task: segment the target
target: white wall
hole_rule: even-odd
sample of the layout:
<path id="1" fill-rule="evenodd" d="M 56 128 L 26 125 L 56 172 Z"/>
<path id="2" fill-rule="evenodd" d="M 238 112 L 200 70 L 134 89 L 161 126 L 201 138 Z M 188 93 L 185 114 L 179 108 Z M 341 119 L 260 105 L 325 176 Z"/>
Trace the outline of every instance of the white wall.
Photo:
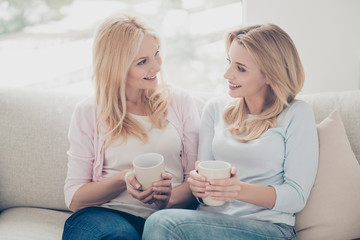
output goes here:
<path id="1" fill-rule="evenodd" d="M 244 23 L 248 24 L 265 23 L 270 22 L 278 25 L 290 34 L 298 50 L 305 70 L 306 78 L 303 93 L 309 93 L 329 91 L 338 91 L 360 89 L 360 0 L 244 0 Z"/>

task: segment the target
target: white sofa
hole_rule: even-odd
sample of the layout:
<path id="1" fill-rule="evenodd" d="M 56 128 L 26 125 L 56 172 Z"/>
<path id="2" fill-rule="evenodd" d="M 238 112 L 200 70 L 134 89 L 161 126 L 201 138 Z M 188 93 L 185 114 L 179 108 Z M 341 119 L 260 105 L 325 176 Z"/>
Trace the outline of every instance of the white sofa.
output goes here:
<path id="1" fill-rule="evenodd" d="M 0 227 L 0 240 L 23 239 L 43 240 L 61 239 L 63 224 L 70 214 L 64 202 L 63 187 L 67 169 L 67 157 L 66 152 L 69 147 L 67 139 L 68 128 L 74 106 L 85 95 L 50 91 L 10 88 L 2 88 L 0 92 Z M 360 90 L 335 93 L 323 93 L 306 95 L 299 97 L 312 104 L 317 123 L 324 119 L 330 112 L 336 108 L 340 110 L 341 114 L 352 149 L 360 163 Z M 196 97 L 200 112 L 206 100 L 202 97 Z M 360 227 L 360 221 L 353 223 Z M 359 192 L 360 189 L 352 189 Z"/>

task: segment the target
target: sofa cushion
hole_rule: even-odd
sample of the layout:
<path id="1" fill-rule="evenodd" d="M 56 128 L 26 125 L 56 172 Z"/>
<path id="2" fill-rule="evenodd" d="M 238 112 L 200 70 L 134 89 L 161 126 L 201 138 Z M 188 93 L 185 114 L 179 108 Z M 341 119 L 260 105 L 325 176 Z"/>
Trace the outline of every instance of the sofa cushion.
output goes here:
<path id="1" fill-rule="evenodd" d="M 36 208 L 12 208 L 3 211 L 0 215 L 0 238 L 10 240 L 14 239 L 41 240 L 57 240 L 61 239 L 64 224 L 66 220 L 70 215 L 70 213 Z"/>
<path id="2" fill-rule="evenodd" d="M 67 210 L 64 200 L 63 188 L 67 170 L 67 151 L 69 147 L 67 139 L 67 134 L 72 112 L 76 103 L 82 96 L 78 96 L 55 92 L 35 90 L 5 89 L 0 89 L 0 108 L 1 112 L 0 117 L 1 134 L 0 139 L 0 210 L 11 207 L 24 206 L 39 207 L 63 210 Z"/>
<path id="3" fill-rule="evenodd" d="M 333 111 L 337 109 L 341 115 L 341 117 L 345 127 L 346 133 L 350 142 L 351 147 L 360 165 L 360 120 L 360 90 L 349 90 L 351 91 L 333 92 L 328 92 L 308 94 L 299 95 L 298 99 L 299 98 L 304 100 L 312 106 L 317 124 L 324 119 Z"/>
<path id="4" fill-rule="evenodd" d="M 360 229 L 358 223 L 360 223 L 360 210 L 359 206 L 360 200 L 360 167 L 350 146 L 340 115 L 338 111 L 334 111 L 324 120 L 318 126 L 318 130 L 320 149 L 318 173 L 313 187 L 307 203 L 304 209 L 296 215 L 296 221 L 297 239 L 301 240 L 322 239 L 352 239 L 360 237 Z"/>

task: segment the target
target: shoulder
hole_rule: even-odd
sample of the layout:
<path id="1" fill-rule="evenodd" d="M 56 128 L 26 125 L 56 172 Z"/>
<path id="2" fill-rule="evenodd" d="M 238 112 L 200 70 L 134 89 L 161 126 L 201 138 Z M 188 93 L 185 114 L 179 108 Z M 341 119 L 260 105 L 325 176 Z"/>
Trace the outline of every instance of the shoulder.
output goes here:
<path id="1" fill-rule="evenodd" d="M 76 104 L 74 114 L 79 117 L 80 116 L 86 117 L 93 116 L 94 116 L 95 112 L 95 97 L 92 95 L 83 99 Z"/>
<path id="2" fill-rule="evenodd" d="M 220 95 L 222 96 L 217 96 L 212 98 L 207 101 L 204 107 L 204 111 L 213 111 L 211 112 L 218 111 L 223 111 L 224 109 L 233 99 L 227 95 Z"/>
<path id="3" fill-rule="evenodd" d="M 189 101 L 193 100 L 192 97 L 188 91 L 184 89 L 177 86 L 171 85 L 168 86 L 170 95 L 171 101 L 178 101 L 182 102 L 185 101 Z"/>
<path id="4" fill-rule="evenodd" d="M 279 116 L 280 120 L 282 120 L 286 122 L 293 122 L 295 121 L 300 123 L 311 122 L 315 122 L 314 118 L 314 114 L 312 108 L 309 104 L 304 101 L 300 100 L 294 100 L 290 105 L 283 110 L 283 111 Z"/>
<path id="5" fill-rule="evenodd" d="M 169 109 L 172 109 L 177 112 L 186 112 L 193 108 L 197 108 L 198 104 L 190 93 L 186 90 L 177 86 L 169 85 L 169 94 L 170 102 Z"/>
<path id="6" fill-rule="evenodd" d="M 295 100 L 283 111 L 285 111 L 291 114 L 300 115 L 304 114 L 308 115 L 308 114 L 312 115 L 313 113 L 312 107 L 309 104 L 302 100 Z"/>

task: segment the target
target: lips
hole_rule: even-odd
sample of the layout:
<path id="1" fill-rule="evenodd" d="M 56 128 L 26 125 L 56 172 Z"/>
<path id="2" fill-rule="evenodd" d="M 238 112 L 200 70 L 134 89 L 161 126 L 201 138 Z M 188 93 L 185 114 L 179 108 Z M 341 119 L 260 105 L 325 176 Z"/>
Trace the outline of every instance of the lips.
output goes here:
<path id="1" fill-rule="evenodd" d="M 229 82 L 229 88 L 232 90 L 238 89 L 239 88 L 243 86 L 241 85 L 237 85 L 233 83 Z"/>
<path id="2" fill-rule="evenodd" d="M 151 80 L 149 81 L 154 80 L 156 79 L 156 75 L 151 77 L 146 77 L 143 79 L 147 80 Z"/>

